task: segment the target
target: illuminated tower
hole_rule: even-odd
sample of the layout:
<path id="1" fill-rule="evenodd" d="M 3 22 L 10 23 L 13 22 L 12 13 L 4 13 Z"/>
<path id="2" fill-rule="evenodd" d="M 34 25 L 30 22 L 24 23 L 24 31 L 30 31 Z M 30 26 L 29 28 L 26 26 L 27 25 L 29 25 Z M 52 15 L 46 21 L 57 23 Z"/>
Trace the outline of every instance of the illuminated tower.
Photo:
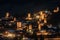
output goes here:
<path id="1" fill-rule="evenodd" d="M 43 21 L 45 22 L 42 23 L 47 23 L 47 17 L 46 19 L 47 16 L 44 11 L 41 11 L 39 12 L 40 16 L 40 21 L 44 20 Z"/>
<path id="2" fill-rule="evenodd" d="M 42 10 L 40 13 L 40 19 L 43 20 L 44 20 L 44 16 L 46 16 L 42 13 L 44 12 Z"/>

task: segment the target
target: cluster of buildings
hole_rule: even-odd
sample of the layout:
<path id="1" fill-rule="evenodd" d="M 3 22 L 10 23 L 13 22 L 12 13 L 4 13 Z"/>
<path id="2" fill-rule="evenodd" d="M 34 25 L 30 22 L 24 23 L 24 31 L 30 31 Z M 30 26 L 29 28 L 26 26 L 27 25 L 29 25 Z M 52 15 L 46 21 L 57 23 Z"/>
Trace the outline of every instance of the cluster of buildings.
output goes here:
<path id="1" fill-rule="evenodd" d="M 47 22 L 49 15 L 51 15 L 53 14 L 49 11 L 41 11 L 37 13 L 35 13 L 31 15 L 31 13 L 28 13 L 27 16 L 20 20 L 19 18 L 19 21 L 16 17 L 12 16 L 9 16 L 11 15 L 7 12 L 5 16 L 5 17 L 0 18 L 0 36 L 7 38 L 15 38 L 19 40 L 24 37 L 27 39 L 26 37 L 32 37 L 30 38 L 37 36 L 35 37 L 40 37 L 40 35 L 46 35 L 43 37 L 47 37 L 47 35 L 51 35 L 56 36 L 57 34 L 55 33 L 58 33 L 57 30 L 58 32 L 57 27 L 53 27 L 53 25 L 52 24 L 48 24 L 48 20 Z M 55 11 L 54 10 L 54 12 L 55 12 Z"/>

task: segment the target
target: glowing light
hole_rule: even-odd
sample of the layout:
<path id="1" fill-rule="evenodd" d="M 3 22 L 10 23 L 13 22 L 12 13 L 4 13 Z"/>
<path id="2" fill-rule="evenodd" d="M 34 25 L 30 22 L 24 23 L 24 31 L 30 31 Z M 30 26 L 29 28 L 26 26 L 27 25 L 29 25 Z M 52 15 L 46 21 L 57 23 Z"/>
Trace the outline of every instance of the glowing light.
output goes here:
<path id="1" fill-rule="evenodd" d="M 32 25 L 29 25 L 29 29 L 32 29 Z"/>
<path id="2" fill-rule="evenodd" d="M 17 22 L 17 27 L 21 27 L 22 25 L 22 23 L 21 22 Z"/>
<path id="3" fill-rule="evenodd" d="M 14 21 L 16 21 L 16 17 L 14 17 Z"/>
<path id="4" fill-rule="evenodd" d="M 37 15 L 36 18 L 39 19 L 40 17 L 41 16 Z"/>
<path id="5" fill-rule="evenodd" d="M 29 25 L 29 26 L 26 31 L 32 34 L 33 34 L 32 25 Z"/>
<path id="6" fill-rule="evenodd" d="M 6 31 L 5 32 L 4 34 L 8 34 L 10 32 Z"/>
<path id="7" fill-rule="evenodd" d="M 41 35 L 41 33 L 39 32 L 37 32 L 37 35 Z"/>
<path id="8" fill-rule="evenodd" d="M 15 18 L 14 16 L 13 21 L 9 21 L 12 23 L 14 23 L 16 20 L 16 16 Z"/>
<path id="9" fill-rule="evenodd" d="M 15 35 L 15 34 L 10 33 L 6 36 L 11 38 L 16 36 Z"/>
<path id="10" fill-rule="evenodd" d="M 43 12 L 45 11 L 40 11 L 39 14 L 40 14 L 40 18 L 38 22 L 37 21 L 38 25 L 38 29 L 41 30 L 41 27 L 46 23 L 47 23 L 46 17 L 47 15 Z M 45 21 L 41 23 L 40 23 L 43 19 Z"/>
<path id="11" fill-rule="evenodd" d="M 44 11 L 40 11 L 39 13 L 40 15 L 40 19 L 43 20 L 44 20 L 45 16 L 43 12 Z"/>
<path id="12" fill-rule="evenodd" d="M 42 30 L 38 32 L 37 31 L 37 35 L 48 35 L 49 33 L 45 31 L 47 30 Z"/>
<path id="13" fill-rule="evenodd" d="M 47 30 L 42 30 L 41 33 L 43 35 L 47 35 L 49 34 L 45 31 Z"/>
<path id="14" fill-rule="evenodd" d="M 47 23 L 47 15 L 44 11 L 40 11 L 39 14 L 40 14 L 40 18 L 39 21 L 41 22 L 43 20 L 45 21 L 42 23 Z"/>
<path id="15" fill-rule="evenodd" d="M 58 7 L 52 11 L 55 12 L 55 13 L 59 11 L 59 7 Z"/>
<path id="16" fill-rule="evenodd" d="M 33 34 L 33 30 L 29 30 L 28 32 L 32 34 Z"/>
<path id="17" fill-rule="evenodd" d="M 9 13 L 7 12 L 5 17 L 8 18 L 9 17 Z"/>
<path id="18" fill-rule="evenodd" d="M 37 21 L 38 24 L 40 24 L 40 21 Z"/>
<path id="19" fill-rule="evenodd" d="M 38 24 L 38 29 L 41 30 L 41 24 Z"/>
<path id="20" fill-rule="evenodd" d="M 28 20 L 32 20 L 31 15 L 29 12 L 28 15 L 26 19 Z"/>
<path id="21" fill-rule="evenodd" d="M 7 31 L 3 34 L 4 37 L 13 38 L 15 37 L 15 34 L 13 33 L 11 33 Z"/>
<path id="22" fill-rule="evenodd" d="M 31 15 L 32 14 L 28 13 L 28 17 L 31 17 Z"/>
<path id="23" fill-rule="evenodd" d="M 44 23 L 47 23 L 46 17 L 44 20 Z"/>
<path id="24" fill-rule="evenodd" d="M 17 30 L 22 30 L 22 23 L 21 22 L 17 22 Z"/>

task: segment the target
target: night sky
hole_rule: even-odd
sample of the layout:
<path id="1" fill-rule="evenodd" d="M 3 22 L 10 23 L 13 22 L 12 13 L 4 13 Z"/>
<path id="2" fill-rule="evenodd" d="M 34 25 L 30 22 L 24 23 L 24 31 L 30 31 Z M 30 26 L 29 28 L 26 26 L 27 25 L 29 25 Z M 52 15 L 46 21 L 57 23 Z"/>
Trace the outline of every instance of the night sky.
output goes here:
<path id="1" fill-rule="evenodd" d="M 8 12 L 15 16 L 23 16 L 29 12 L 34 13 L 32 12 L 36 12 L 42 10 L 49 9 L 47 10 L 52 10 L 57 6 L 59 6 L 59 0 L 39 0 L 41 1 L 35 0 L 24 0 L 26 1 L 22 0 L 7 0 L 9 1 L 5 0 L 0 0 L 0 16 L 2 16 L 7 12 Z"/>
<path id="2" fill-rule="evenodd" d="M 41 10 L 46 10 L 46 9 L 51 11 L 55 8 L 60 5 L 60 1 L 58 0 L 39 0 L 41 1 L 35 0 L 24 0 L 26 1 L 22 0 L 9 0 L 11 1 L 7 0 L 9 1 L 6 0 L 2 1 L 4 0 L 0 0 L 0 17 L 3 17 L 4 16 L 6 12 L 8 12 L 12 15 L 16 17 L 24 17 L 28 12 L 32 13 L 37 12 Z M 52 15 L 50 20 L 48 21 L 51 23 L 56 25 L 57 24 L 60 22 L 60 12 L 56 14 L 54 14 Z"/>

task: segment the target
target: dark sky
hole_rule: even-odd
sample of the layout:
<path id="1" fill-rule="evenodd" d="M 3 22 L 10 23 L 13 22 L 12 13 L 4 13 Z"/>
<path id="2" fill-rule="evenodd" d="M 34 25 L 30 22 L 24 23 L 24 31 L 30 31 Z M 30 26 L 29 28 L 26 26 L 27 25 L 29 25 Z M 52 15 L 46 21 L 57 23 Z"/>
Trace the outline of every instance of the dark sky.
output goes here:
<path id="1" fill-rule="evenodd" d="M 10 12 L 12 15 L 17 16 L 22 16 L 29 12 L 33 13 L 34 12 L 46 9 L 51 10 L 52 10 L 57 6 L 59 5 L 59 0 L 39 0 L 41 1 L 35 0 L 24 0 L 26 1 L 22 0 L 9 0 L 11 1 L 7 0 L 9 1 L 5 0 L 0 0 L 0 16 L 4 15 L 6 12 Z"/>

